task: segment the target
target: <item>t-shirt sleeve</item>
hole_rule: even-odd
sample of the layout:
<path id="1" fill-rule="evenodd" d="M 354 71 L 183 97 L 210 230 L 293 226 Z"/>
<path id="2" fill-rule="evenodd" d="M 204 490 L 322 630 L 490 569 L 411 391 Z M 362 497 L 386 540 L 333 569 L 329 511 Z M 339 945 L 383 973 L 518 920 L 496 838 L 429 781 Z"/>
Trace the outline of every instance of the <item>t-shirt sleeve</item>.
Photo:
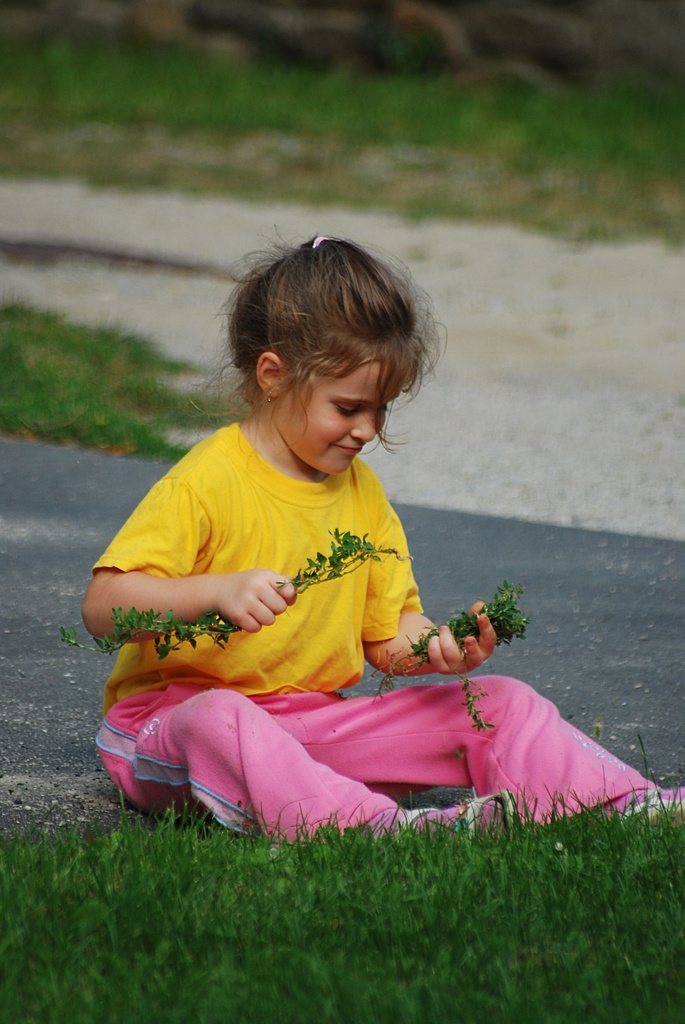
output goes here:
<path id="1" fill-rule="evenodd" d="M 203 558 L 211 536 L 211 524 L 202 503 L 190 485 L 182 478 L 168 476 L 159 481 L 137 507 L 93 567 L 93 571 L 105 567 L 128 571 L 137 570 L 164 577 L 183 577 L 202 570 Z"/>
<path id="2" fill-rule="evenodd" d="M 379 528 L 373 539 L 377 548 L 395 550 L 400 557 L 393 554 L 381 556 L 381 562 L 373 562 L 369 575 L 366 604 L 362 634 L 363 641 L 374 641 L 390 639 L 397 634 L 400 615 L 404 612 L 423 612 L 417 585 L 414 578 L 407 541 L 399 518 L 381 491 L 381 514 Z"/>

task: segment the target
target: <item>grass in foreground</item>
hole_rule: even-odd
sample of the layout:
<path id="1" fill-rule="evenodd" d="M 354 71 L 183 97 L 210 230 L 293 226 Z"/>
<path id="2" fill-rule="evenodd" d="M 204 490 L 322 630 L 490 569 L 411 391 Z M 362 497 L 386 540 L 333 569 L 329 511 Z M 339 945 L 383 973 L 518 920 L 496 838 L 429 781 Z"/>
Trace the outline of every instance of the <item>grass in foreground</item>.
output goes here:
<path id="1" fill-rule="evenodd" d="M 9 175 L 61 175 L 81 177 L 101 185 L 187 189 L 237 195 L 260 201 L 293 200 L 391 208 L 416 216 L 439 216 L 516 222 L 581 238 L 653 234 L 681 243 L 685 237 L 685 108 L 683 89 L 616 88 L 597 90 L 570 87 L 555 94 L 514 86 L 466 89 L 446 77 L 388 74 L 374 77 L 268 65 L 241 68 L 207 55 L 142 49 L 101 50 L 54 41 L 31 46 L 0 39 L 0 172 Z"/>
<path id="2" fill-rule="evenodd" d="M 642 820 L 608 820 L 588 813 L 543 827 L 523 825 L 510 836 L 485 836 L 459 842 L 447 836 L 411 835 L 374 841 L 352 830 L 280 847 L 275 858 L 267 840 L 237 839 L 221 829 L 164 822 L 154 831 L 126 827 L 110 836 L 0 840 L 0 973 L 3 995 L 0 1020 L 11 1022 L 124 1022 L 134 1017 L 149 1022 L 317 1022 L 499 1022 L 680 1022 L 685 994 L 685 828 L 647 827 Z"/>
<path id="3" fill-rule="evenodd" d="M 195 393 L 179 387 L 184 380 L 197 374 L 192 367 L 160 356 L 149 343 L 120 331 L 76 326 L 57 316 L 14 304 L 0 307 L 0 433 L 158 459 L 177 459 L 190 447 L 168 440 L 171 431 L 194 433 L 211 424 L 218 425 L 219 404 L 206 393 Z"/>

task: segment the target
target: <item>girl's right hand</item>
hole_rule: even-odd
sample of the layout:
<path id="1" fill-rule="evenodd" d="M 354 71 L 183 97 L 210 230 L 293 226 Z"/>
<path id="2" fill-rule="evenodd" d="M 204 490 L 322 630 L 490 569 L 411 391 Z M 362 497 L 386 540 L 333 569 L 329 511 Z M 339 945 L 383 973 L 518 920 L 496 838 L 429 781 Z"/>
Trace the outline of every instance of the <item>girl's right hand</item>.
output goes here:
<path id="1" fill-rule="evenodd" d="M 295 602 L 297 595 L 294 587 L 288 578 L 266 569 L 254 569 L 227 575 L 218 575 L 212 578 L 216 595 L 211 605 L 221 616 L 247 632 L 256 633 L 264 626 L 273 624 L 277 615 L 282 613 Z"/>

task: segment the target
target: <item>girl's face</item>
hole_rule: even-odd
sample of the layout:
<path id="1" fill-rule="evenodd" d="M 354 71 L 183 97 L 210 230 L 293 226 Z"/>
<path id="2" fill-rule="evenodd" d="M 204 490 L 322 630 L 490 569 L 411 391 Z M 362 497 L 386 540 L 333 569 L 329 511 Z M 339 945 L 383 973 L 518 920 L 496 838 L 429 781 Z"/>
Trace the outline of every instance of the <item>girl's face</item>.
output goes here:
<path id="1" fill-rule="evenodd" d="M 381 364 L 374 361 L 362 365 L 347 376 L 336 378 L 323 378 L 313 383 L 311 392 L 305 400 L 289 391 L 275 397 L 271 405 L 270 430 L 261 436 L 270 449 L 261 452 L 270 462 L 287 475 L 300 480 L 319 482 L 329 475 L 342 472 L 348 468 L 364 446 L 374 440 L 384 421 L 388 407 L 379 404 L 378 389 Z"/>

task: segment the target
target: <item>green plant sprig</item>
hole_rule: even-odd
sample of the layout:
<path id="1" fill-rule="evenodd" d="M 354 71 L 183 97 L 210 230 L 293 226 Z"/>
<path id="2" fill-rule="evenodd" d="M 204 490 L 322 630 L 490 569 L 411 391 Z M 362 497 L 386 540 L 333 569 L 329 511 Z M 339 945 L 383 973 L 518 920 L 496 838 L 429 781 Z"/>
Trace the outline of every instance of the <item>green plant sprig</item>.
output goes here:
<path id="1" fill-rule="evenodd" d="M 115 653 L 128 643 L 138 641 L 145 635 L 152 635 L 158 657 L 162 659 L 186 642 L 194 649 L 200 637 L 209 636 L 218 646 L 225 647 L 231 635 L 240 631 L 239 627 L 210 610 L 190 623 L 175 615 L 171 610 L 164 613 L 155 610 L 139 611 L 134 607 L 125 613 L 119 608 L 112 610 L 112 633 L 102 637 L 92 637 L 95 646 L 82 644 L 76 640 L 76 629 L 61 627 L 61 641 L 80 649 L 109 654 Z"/>
<path id="2" fill-rule="evenodd" d="M 143 635 L 152 634 L 157 655 L 161 659 L 187 642 L 195 649 L 199 638 L 208 637 L 219 646 L 225 649 L 232 634 L 241 631 L 240 627 L 211 610 L 191 622 L 175 616 L 172 610 L 163 613 L 152 610 L 142 612 L 132 608 L 125 613 L 120 608 L 112 610 L 112 633 L 102 638 L 93 637 L 95 646 L 82 644 L 77 641 L 75 628 L 61 627 L 61 640 L 69 645 L 111 655 L 130 642 L 139 641 Z M 336 529 L 332 534 L 331 554 L 327 555 L 320 552 L 313 558 L 309 558 L 305 567 L 298 570 L 290 580 L 298 594 L 317 584 L 339 578 L 352 572 L 368 560 L 381 561 L 382 557 L 392 555 L 403 558 L 396 549 L 377 549 L 368 539 L 367 535 L 361 538 L 353 534 Z"/>
<path id="3" fill-rule="evenodd" d="M 494 598 L 483 606 L 479 613 L 487 615 L 495 631 L 497 646 L 504 644 L 509 645 L 514 638 L 523 639 L 528 620 L 518 606 L 518 598 L 523 592 L 523 587 L 513 585 L 505 581 L 497 589 Z M 461 611 L 456 613 L 446 622 L 457 644 L 463 649 L 463 641 L 469 636 L 479 637 L 477 614 Z M 436 628 L 422 635 L 417 642 L 412 644 L 412 657 L 416 659 L 419 666 L 428 660 L 428 641 L 439 632 Z"/>
<path id="4" fill-rule="evenodd" d="M 369 560 L 381 561 L 381 556 L 395 555 L 399 560 L 410 556 L 403 556 L 395 549 L 377 549 L 367 538 L 368 534 L 361 538 L 348 532 L 342 534 L 337 528 L 332 535 L 331 554 L 327 556 L 319 552 L 315 559 L 308 559 L 306 567 L 297 571 L 291 581 L 298 595 L 313 585 L 344 576 L 356 570 L 360 565 Z"/>
<path id="5" fill-rule="evenodd" d="M 490 602 L 485 603 L 479 614 L 487 614 L 496 634 L 496 645 L 509 644 L 515 638 L 524 638 L 528 619 L 521 611 L 518 605 L 518 599 L 524 588 L 504 581 Z M 393 666 L 380 682 L 379 693 L 392 689 L 394 677 L 399 674 L 408 674 L 429 661 L 428 646 L 430 639 L 438 634 L 438 629 L 434 628 L 421 635 L 416 642 L 410 642 L 411 654 L 402 660 L 401 665 Z M 465 654 L 464 641 L 468 636 L 479 636 L 477 614 L 461 611 L 449 618 L 446 623 L 461 651 Z M 463 685 L 465 706 L 475 726 L 480 730 L 490 728 L 491 724 L 483 721 L 476 703 L 478 697 L 483 696 L 484 691 L 465 675 L 460 674 L 459 678 Z"/>

